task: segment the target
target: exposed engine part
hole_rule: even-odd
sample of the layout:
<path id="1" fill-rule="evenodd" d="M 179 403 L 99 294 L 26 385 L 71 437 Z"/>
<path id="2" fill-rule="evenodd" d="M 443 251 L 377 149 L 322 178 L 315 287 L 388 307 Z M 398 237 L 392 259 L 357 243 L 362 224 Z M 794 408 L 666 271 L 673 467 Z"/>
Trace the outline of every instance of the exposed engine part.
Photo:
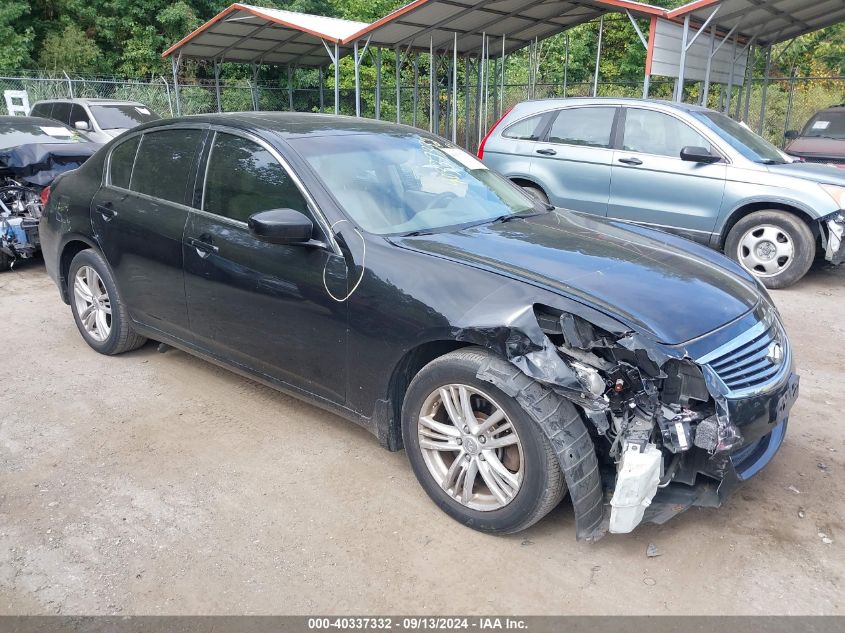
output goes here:
<path id="1" fill-rule="evenodd" d="M 39 193 L 35 188 L 29 187 L 9 178 L 5 178 L 0 183 L 0 261 L 6 260 L 12 268 L 17 260 L 31 257 L 39 250 L 38 225 L 42 210 L 42 206 Z"/>
<path id="2" fill-rule="evenodd" d="M 646 509 L 656 493 L 660 482 L 663 464 L 663 456 L 661 451 L 656 445 L 649 443 L 644 446 L 634 443 L 625 443 L 623 449 L 618 471 L 615 490 L 611 502 L 611 512 L 609 528 L 610 533 L 629 533 L 641 522 Z"/>

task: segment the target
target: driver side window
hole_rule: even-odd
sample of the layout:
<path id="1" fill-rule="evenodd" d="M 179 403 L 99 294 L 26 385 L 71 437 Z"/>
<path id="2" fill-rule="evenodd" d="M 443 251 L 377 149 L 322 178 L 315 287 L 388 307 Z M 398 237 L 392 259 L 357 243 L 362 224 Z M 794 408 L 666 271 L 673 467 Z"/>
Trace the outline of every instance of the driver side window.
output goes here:
<path id="1" fill-rule="evenodd" d="M 218 132 L 215 136 L 209 157 L 202 206 L 204 211 L 246 223 L 252 214 L 272 209 L 290 208 L 310 216 L 306 201 L 290 175 L 272 154 L 257 143 L 236 135 Z"/>
<path id="2" fill-rule="evenodd" d="M 713 153 L 713 149 L 706 139 L 684 122 L 672 116 L 659 112 L 635 108 L 627 108 L 625 115 L 624 136 L 623 147 L 625 151 L 635 152 L 680 158 L 682 148 L 688 146 L 704 147 Z"/>

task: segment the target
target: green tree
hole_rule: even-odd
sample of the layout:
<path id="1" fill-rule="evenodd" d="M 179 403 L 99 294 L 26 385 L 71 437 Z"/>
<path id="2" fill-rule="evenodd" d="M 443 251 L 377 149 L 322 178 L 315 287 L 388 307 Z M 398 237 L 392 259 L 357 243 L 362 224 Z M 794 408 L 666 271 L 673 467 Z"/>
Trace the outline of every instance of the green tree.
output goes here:
<path id="1" fill-rule="evenodd" d="M 47 70 L 80 73 L 89 73 L 98 71 L 101 59 L 101 51 L 94 41 L 88 38 L 85 32 L 75 26 L 67 25 L 63 30 L 51 33 L 44 40 L 39 57 L 39 65 Z"/>
<path id="2" fill-rule="evenodd" d="M 0 72 L 13 72 L 25 67 L 29 64 L 35 34 L 34 29 L 25 22 L 30 16 L 29 3 L 19 0 L 4 0 L 0 5 Z"/>

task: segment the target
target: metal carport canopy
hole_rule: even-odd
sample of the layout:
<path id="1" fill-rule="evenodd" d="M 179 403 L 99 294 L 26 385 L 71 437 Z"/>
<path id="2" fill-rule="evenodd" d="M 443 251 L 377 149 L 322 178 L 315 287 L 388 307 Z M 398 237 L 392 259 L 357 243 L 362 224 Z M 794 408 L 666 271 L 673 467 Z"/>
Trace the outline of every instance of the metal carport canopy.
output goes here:
<path id="1" fill-rule="evenodd" d="M 366 23 L 281 10 L 258 7 L 237 3 L 226 9 L 165 51 L 163 58 L 175 53 L 186 58 L 212 59 L 216 61 L 278 65 L 290 64 L 307 67 L 321 67 L 327 64 L 327 45 L 340 45 L 343 40 L 366 27 Z"/>
<path id="2" fill-rule="evenodd" d="M 505 54 L 524 47 L 535 39 L 542 40 L 577 25 L 594 20 L 610 11 L 621 12 L 629 11 L 634 16 L 664 15 L 664 9 L 631 0 L 415 0 L 346 38 L 343 43 L 368 40 L 371 46 L 391 48 L 401 47 L 424 51 L 433 50 L 453 50 L 456 34 L 458 54 L 475 53 L 482 47 L 482 34 L 496 38 L 505 38 Z M 501 47 L 496 46 L 489 53 L 489 57 L 501 53 Z"/>
<path id="3" fill-rule="evenodd" d="M 688 4 L 667 12 L 666 17 L 673 20 L 681 20 L 688 16 L 693 24 L 702 24 L 718 8 L 710 23 L 727 32 L 737 27 L 734 33 L 747 40 L 754 39 L 758 46 L 767 46 L 791 39 L 797 36 L 825 28 L 845 20 L 845 0 L 697 0 Z"/>

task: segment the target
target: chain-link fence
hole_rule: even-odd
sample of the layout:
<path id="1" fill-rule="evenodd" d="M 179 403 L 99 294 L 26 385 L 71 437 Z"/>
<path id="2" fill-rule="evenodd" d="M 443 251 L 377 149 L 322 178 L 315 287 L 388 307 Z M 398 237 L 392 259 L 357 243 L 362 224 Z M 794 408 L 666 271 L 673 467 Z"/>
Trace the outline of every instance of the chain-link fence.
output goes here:
<path id="1" fill-rule="evenodd" d="M 730 112 L 777 145 L 783 146 L 786 129 L 801 129 L 815 112 L 828 106 L 845 102 L 845 77 L 806 77 L 802 78 L 755 78 L 749 87 L 734 87 Z M 108 98 L 142 102 L 163 116 L 174 116 L 177 112 L 176 90 L 172 81 L 162 77 L 143 79 L 120 79 L 109 77 L 46 76 L 34 75 L 0 77 L 0 93 L 7 90 L 26 91 L 30 105 L 41 99 L 70 98 Z M 481 97 L 476 84 L 461 85 L 456 96 L 458 102 L 455 138 L 472 150 L 485 132 L 506 109 L 521 101 L 531 98 L 590 96 L 594 87 L 590 82 L 568 83 L 505 84 L 504 88 L 489 86 L 486 99 Z M 294 86 L 240 79 L 220 82 L 219 109 L 224 112 L 250 110 L 316 112 L 334 112 L 334 90 L 332 86 Z M 399 98 L 400 122 L 426 129 L 433 118 L 433 130 L 447 137 L 452 137 L 451 90 L 446 84 L 436 87 L 434 100 L 430 102 L 428 82 L 422 77 L 418 86 L 401 85 Z M 212 80 L 179 83 L 178 111 L 186 115 L 218 111 L 218 92 Z M 361 116 L 371 118 L 379 117 L 386 120 L 397 121 L 396 89 L 391 77 L 385 77 L 377 104 L 376 85 L 361 86 Z M 600 96 L 637 97 L 642 96 L 642 82 L 599 82 L 597 91 Z M 674 80 L 653 78 L 649 90 L 650 98 L 671 99 L 674 87 Z M 355 89 L 342 87 L 339 92 L 339 109 L 342 114 L 355 115 Z M 709 90 L 708 107 L 725 109 L 726 86 L 714 85 Z M 702 84 L 690 82 L 685 86 L 684 101 L 696 103 L 700 101 Z M 0 113 L 7 114 L 3 99 L 0 103 Z M 478 105 L 483 102 L 484 106 L 478 113 Z"/>

